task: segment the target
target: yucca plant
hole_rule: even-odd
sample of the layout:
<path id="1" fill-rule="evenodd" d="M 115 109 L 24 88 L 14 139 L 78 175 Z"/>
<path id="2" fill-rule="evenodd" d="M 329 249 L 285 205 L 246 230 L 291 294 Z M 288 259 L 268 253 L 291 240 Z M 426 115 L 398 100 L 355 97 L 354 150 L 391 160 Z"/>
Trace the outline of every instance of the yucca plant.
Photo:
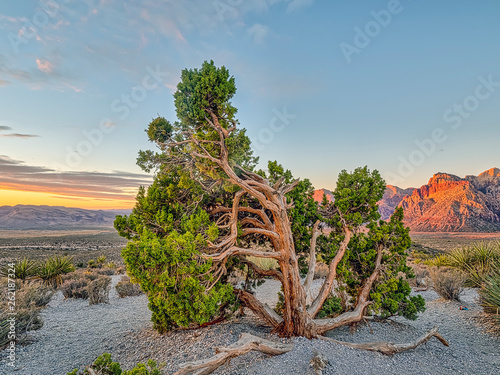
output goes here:
<path id="1" fill-rule="evenodd" d="M 39 265 L 37 274 L 36 278 L 42 281 L 45 285 L 53 287 L 57 287 L 63 283 L 62 275 L 71 272 L 75 270 L 73 263 L 73 257 L 55 255 L 55 256 L 49 258 L 44 262 Z"/>
<path id="2" fill-rule="evenodd" d="M 26 257 L 21 260 L 14 262 L 14 271 L 16 279 L 24 281 L 36 275 L 38 269 L 37 262 Z M 1 269 L 0 275 L 3 277 L 7 277 L 9 273 L 8 271 L 11 267 L 6 266 Z"/>
<path id="3" fill-rule="evenodd" d="M 485 276 L 484 280 L 479 291 L 480 299 L 480 303 L 483 307 L 485 312 L 489 314 L 493 315 L 498 325 L 500 325 L 500 262 L 499 262 L 492 266 L 492 271 L 489 275 Z"/>

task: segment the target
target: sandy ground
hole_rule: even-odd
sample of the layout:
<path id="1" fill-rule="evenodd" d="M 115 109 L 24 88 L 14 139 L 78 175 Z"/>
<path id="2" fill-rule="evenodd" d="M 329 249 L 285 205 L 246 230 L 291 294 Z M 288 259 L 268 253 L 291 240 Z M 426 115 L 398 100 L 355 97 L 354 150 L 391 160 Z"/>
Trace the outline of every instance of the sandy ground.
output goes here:
<path id="1" fill-rule="evenodd" d="M 287 340 L 276 337 L 254 317 L 248 316 L 198 330 L 172 332 L 161 336 L 153 330 L 145 295 L 120 299 L 112 287 L 109 304 L 90 306 L 86 300 L 63 300 L 62 293 L 58 292 L 42 315 L 45 324 L 41 330 L 33 332 L 34 343 L 18 349 L 15 369 L 8 367 L 3 352 L 0 374 L 47 375 L 65 374 L 74 368 L 82 368 L 104 352 L 110 352 L 115 360 L 119 361 L 124 369 L 130 369 L 136 363 L 150 358 L 165 363 L 164 374 L 172 374 L 182 362 L 213 356 L 215 347 L 234 343 L 243 331 L 274 340 L 292 342 L 295 348 L 288 354 L 271 358 L 260 353 L 252 353 L 234 360 L 218 369 L 214 374 L 313 374 L 309 362 L 315 349 L 324 354 L 330 361 L 323 374 L 372 374 L 376 375 L 403 374 L 464 374 L 485 375 L 498 374 L 500 367 L 500 340 L 485 333 L 470 318 L 482 310 L 476 303 L 477 293 L 471 289 L 466 290 L 461 302 L 445 302 L 433 291 L 421 292 L 427 302 L 427 310 L 415 322 L 397 318 L 387 322 L 361 326 L 357 332 L 351 334 L 347 328 L 333 331 L 328 335 L 338 340 L 355 342 L 378 341 L 393 341 L 399 343 L 410 341 L 436 325 L 451 345 L 448 349 L 434 339 L 415 350 L 390 357 L 375 353 L 362 351 L 322 341 L 298 338 Z M 267 282 L 257 290 L 257 295 L 271 305 L 275 302 L 278 284 Z M 121 276 L 113 276 L 114 286 Z M 465 305 L 470 310 L 459 310 L 460 305 Z"/>

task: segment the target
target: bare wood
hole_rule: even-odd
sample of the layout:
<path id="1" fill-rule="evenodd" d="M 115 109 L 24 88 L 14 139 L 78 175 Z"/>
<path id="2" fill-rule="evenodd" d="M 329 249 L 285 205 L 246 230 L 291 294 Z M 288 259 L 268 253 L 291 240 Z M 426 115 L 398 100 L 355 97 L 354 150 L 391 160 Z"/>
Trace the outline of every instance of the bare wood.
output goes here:
<path id="1" fill-rule="evenodd" d="M 261 352 L 270 355 L 280 355 L 291 351 L 293 347 L 292 345 L 273 342 L 265 339 L 254 336 L 248 333 L 243 333 L 237 342 L 227 347 L 220 347 L 215 350 L 217 354 L 210 358 L 186 363 L 180 365 L 180 369 L 172 375 L 186 375 L 191 374 L 202 375 L 206 375 L 211 373 L 219 367 L 231 359 L 241 355 L 243 355 L 253 350 Z"/>
<path id="2" fill-rule="evenodd" d="M 276 328 L 283 322 L 283 318 L 280 316 L 272 309 L 266 304 L 262 304 L 254 295 L 246 291 L 239 289 L 234 288 L 234 292 L 244 305 L 249 308 L 255 313 L 259 316 L 268 324 L 272 327 Z"/>
<path id="3" fill-rule="evenodd" d="M 280 253 L 259 251 L 251 249 L 233 246 L 223 252 L 215 254 L 201 254 L 202 257 L 206 259 L 211 259 L 215 261 L 220 261 L 230 256 L 237 255 L 247 255 L 259 257 L 264 258 L 273 258 L 278 260 L 281 259 Z"/>
<path id="4" fill-rule="evenodd" d="M 347 346 L 352 348 L 371 351 L 379 352 L 386 355 L 392 355 L 417 348 L 420 345 L 428 341 L 433 337 L 437 338 L 443 345 L 448 347 L 449 343 L 438 333 L 438 327 L 436 326 L 414 341 L 409 343 L 401 344 L 397 344 L 390 342 L 382 342 L 360 343 L 350 343 L 336 340 L 322 336 L 318 336 L 319 339 Z"/>
<path id="5" fill-rule="evenodd" d="M 310 251 L 309 268 L 308 273 L 304 282 L 304 290 L 306 295 L 308 294 L 313 281 L 316 265 L 316 246 L 317 238 L 320 233 L 319 229 L 320 220 L 317 220 L 313 227 L 313 230 L 310 245 Z"/>
<path id="6" fill-rule="evenodd" d="M 328 296 L 330 294 L 333 283 L 336 277 L 336 270 L 338 265 L 342 259 L 346 251 L 351 238 L 352 232 L 344 222 L 343 229 L 345 235 L 337 253 L 334 258 L 331 262 L 329 267 L 329 271 L 328 275 L 323 284 L 318 295 L 315 299 L 310 306 L 307 311 L 311 318 L 313 318 L 317 315 Z"/>
<path id="7" fill-rule="evenodd" d="M 369 300 L 369 293 L 372 286 L 379 274 L 381 266 L 383 245 L 379 245 L 377 248 L 377 254 L 374 271 L 365 282 L 363 287 L 357 299 L 357 302 L 353 311 L 346 312 L 334 318 L 328 319 L 317 319 L 313 321 L 316 323 L 316 332 L 320 334 L 333 329 L 337 328 L 346 324 L 359 322 L 363 319 L 365 308 L 371 303 Z"/>

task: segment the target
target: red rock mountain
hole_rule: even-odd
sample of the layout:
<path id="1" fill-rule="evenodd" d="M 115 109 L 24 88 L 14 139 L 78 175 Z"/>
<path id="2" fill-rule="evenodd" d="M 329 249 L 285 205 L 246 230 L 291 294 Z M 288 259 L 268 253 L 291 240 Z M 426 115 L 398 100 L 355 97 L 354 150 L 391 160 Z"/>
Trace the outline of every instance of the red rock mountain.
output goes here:
<path id="1" fill-rule="evenodd" d="M 475 176 L 467 176 L 463 178 L 448 173 L 437 173 L 430 179 L 428 183 L 417 189 L 412 188 L 404 189 L 394 186 L 388 185 L 383 198 L 379 203 L 380 211 L 383 219 L 388 219 L 398 205 L 404 208 L 405 215 L 405 222 L 413 231 L 422 232 L 483 232 L 500 231 L 500 169 L 493 168 Z"/>

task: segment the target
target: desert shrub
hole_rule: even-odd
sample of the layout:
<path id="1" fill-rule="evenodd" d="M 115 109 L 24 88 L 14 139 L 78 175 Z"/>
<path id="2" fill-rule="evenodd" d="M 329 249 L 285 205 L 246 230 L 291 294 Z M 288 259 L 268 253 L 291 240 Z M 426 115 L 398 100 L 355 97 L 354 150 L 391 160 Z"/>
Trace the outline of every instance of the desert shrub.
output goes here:
<path id="1" fill-rule="evenodd" d="M 500 327 L 500 262 L 497 262 L 494 266 L 493 264 L 490 274 L 484 277 L 483 281 L 479 290 L 480 302 L 481 306 L 483 307 L 486 314 L 490 315 L 495 326 Z"/>
<path id="2" fill-rule="evenodd" d="M 100 268 L 102 269 L 98 269 L 97 272 L 98 275 L 105 275 L 110 276 L 115 274 L 115 270 L 114 269 L 106 268 Z"/>
<path id="3" fill-rule="evenodd" d="M 500 242 L 479 242 L 472 245 L 452 250 L 450 253 L 438 256 L 426 262 L 428 265 L 442 267 L 452 267 L 467 273 L 467 284 L 471 286 L 479 287 L 484 277 L 488 275 L 496 263 L 500 262 Z"/>
<path id="4" fill-rule="evenodd" d="M 14 272 L 17 280 L 26 280 L 36 275 L 38 268 L 37 262 L 26 257 L 21 260 L 14 263 Z M 0 273 L 0 276 L 7 277 L 9 273 L 8 270 L 11 267 L 3 267 Z"/>
<path id="5" fill-rule="evenodd" d="M 409 280 L 409 282 L 412 287 L 421 288 L 425 288 L 429 287 L 432 283 L 432 280 L 431 280 L 428 266 L 424 265 L 425 264 L 417 263 L 419 264 L 414 264 L 412 265 L 413 271 L 415 277 Z"/>
<path id="6" fill-rule="evenodd" d="M 16 331 L 16 338 L 18 343 L 26 340 L 26 332 L 39 329 L 43 326 L 43 322 L 39 316 L 42 309 L 49 303 L 54 291 L 53 289 L 42 284 L 37 283 L 23 284 L 16 282 L 16 319 L 15 323 Z M 10 341 L 8 337 L 10 329 L 10 322 L 7 320 L 12 316 L 6 315 L 9 311 L 7 287 L 6 283 L 2 283 L 2 294 L 0 304 L 0 348 Z"/>
<path id="7" fill-rule="evenodd" d="M 105 264 L 106 269 L 107 268 L 112 269 L 116 269 L 117 267 L 115 262 L 111 261 Z"/>
<path id="8" fill-rule="evenodd" d="M 101 375 L 161 375 L 161 369 L 164 365 L 162 364 L 158 365 L 156 361 L 148 360 L 146 364 L 142 363 L 137 364 L 134 368 L 129 371 L 123 371 L 119 363 L 112 361 L 112 356 L 108 353 L 104 353 L 100 356 L 88 367 L 94 371 L 91 372 Z M 79 372 L 77 368 L 71 372 L 67 373 L 67 375 L 91 375 L 87 368 L 83 372 Z"/>
<path id="9" fill-rule="evenodd" d="M 136 296 L 142 294 L 143 294 L 143 292 L 138 284 L 135 284 L 130 282 L 130 278 L 127 276 L 122 276 L 121 280 L 117 284 L 115 287 L 120 298 L 123 298 L 129 296 Z"/>
<path id="10" fill-rule="evenodd" d="M 101 267 L 103 266 L 106 261 L 106 256 L 104 255 L 99 256 L 96 260 L 97 264 Z"/>
<path id="11" fill-rule="evenodd" d="M 88 268 L 96 268 L 97 266 L 96 262 L 94 261 L 96 260 L 90 259 L 87 264 Z"/>
<path id="12" fill-rule="evenodd" d="M 466 278 L 464 273 L 448 267 L 439 267 L 431 269 L 430 273 L 433 283 L 434 290 L 443 298 L 447 300 L 453 300 L 460 301 L 459 297 L 463 290 L 464 285 Z"/>
<path id="13" fill-rule="evenodd" d="M 126 272 L 126 268 L 122 266 L 118 267 L 117 266 L 116 273 L 117 274 L 125 274 Z"/>
<path id="14" fill-rule="evenodd" d="M 62 275 L 66 274 L 75 270 L 75 268 L 72 261 L 72 257 L 62 256 L 56 255 L 49 258 L 45 261 L 40 264 L 37 271 L 36 278 L 42 281 L 46 285 L 56 287 L 62 284 Z"/>
<path id="15" fill-rule="evenodd" d="M 90 282 L 87 287 L 88 291 L 89 300 L 89 304 L 92 305 L 103 303 L 109 303 L 109 295 L 111 280 L 111 278 L 107 276 L 99 276 L 98 278 Z"/>
<path id="16" fill-rule="evenodd" d="M 82 299 L 88 299 L 89 296 L 87 287 L 88 287 L 89 280 L 83 277 L 76 279 L 71 279 L 64 281 L 62 285 L 59 288 L 62 292 L 65 299 L 69 298 Z"/>

